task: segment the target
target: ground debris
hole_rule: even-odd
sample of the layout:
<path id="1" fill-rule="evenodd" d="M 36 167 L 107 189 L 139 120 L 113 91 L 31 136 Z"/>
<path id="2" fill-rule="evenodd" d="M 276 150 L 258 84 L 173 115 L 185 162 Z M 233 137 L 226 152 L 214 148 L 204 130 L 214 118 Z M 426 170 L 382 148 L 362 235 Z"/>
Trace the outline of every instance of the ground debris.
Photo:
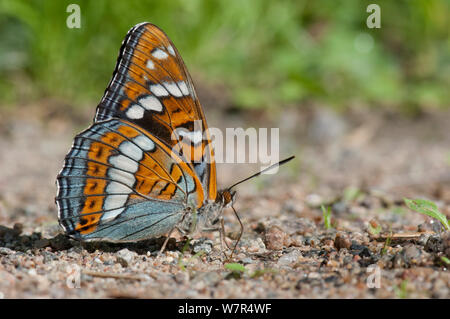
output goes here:
<path id="1" fill-rule="evenodd" d="M 450 215 L 448 163 L 450 113 L 429 114 L 418 121 L 371 111 L 361 111 L 340 116 L 347 129 L 335 136 L 320 139 L 320 146 L 308 139 L 310 128 L 307 112 L 299 111 L 295 125 L 283 134 L 285 149 L 301 150 L 296 161 L 280 170 L 279 174 L 239 185 L 237 200 L 234 205 L 244 225 L 244 232 L 233 256 L 225 244 L 221 247 L 219 233 L 204 233 L 190 239 L 174 232 L 161 256 L 157 255 L 166 236 L 135 243 L 80 242 L 67 237 L 58 226 L 54 183 L 56 175 L 78 129 L 68 118 L 42 122 L 21 114 L 8 116 L 8 136 L 0 133 L 0 147 L 8 152 L 1 153 L 0 188 L 0 292 L 4 298 L 109 298 L 114 297 L 153 298 L 397 298 L 402 294 L 410 298 L 449 298 L 450 273 L 444 257 L 450 258 L 450 236 L 433 218 L 407 210 L 402 198 L 427 198 L 437 202 L 442 213 Z M 230 185 L 240 176 L 247 176 L 250 170 L 247 165 L 233 164 L 219 172 L 217 180 L 223 185 Z M 227 243 L 233 248 L 241 230 L 227 210 L 224 216 Z M 232 128 L 235 121 L 221 114 L 208 117 L 209 123 Z M 369 275 L 380 274 L 380 288 L 370 288 L 367 283 Z M 330 207 L 331 224 L 326 230 L 321 205 Z M 377 129 L 367 136 L 363 123 L 377 122 Z M 268 116 L 261 127 L 267 127 L 268 118 L 273 119 L 272 127 L 283 127 L 273 116 Z M 223 264 L 237 264 L 239 271 L 233 273 Z M 417 156 L 418 150 L 428 156 Z"/>

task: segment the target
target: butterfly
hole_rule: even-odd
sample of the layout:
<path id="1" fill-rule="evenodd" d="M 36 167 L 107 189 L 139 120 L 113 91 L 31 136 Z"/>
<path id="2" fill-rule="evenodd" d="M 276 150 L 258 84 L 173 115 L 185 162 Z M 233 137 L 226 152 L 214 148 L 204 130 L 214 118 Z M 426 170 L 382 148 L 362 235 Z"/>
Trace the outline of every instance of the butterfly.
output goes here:
<path id="1" fill-rule="evenodd" d="M 234 186 L 218 192 L 213 148 L 205 116 L 196 94 L 192 80 L 180 55 L 173 43 L 161 29 L 147 22 L 136 25 L 130 30 L 122 43 L 113 75 L 97 108 L 93 124 L 75 137 L 71 148 L 65 158 L 63 167 L 57 177 L 57 195 L 55 199 L 58 209 L 58 220 L 66 234 L 76 239 L 87 241 L 133 242 L 169 234 L 176 228 L 183 233 L 189 233 L 197 229 L 208 230 L 223 230 L 222 210 L 233 205 L 235 197 Z"/>

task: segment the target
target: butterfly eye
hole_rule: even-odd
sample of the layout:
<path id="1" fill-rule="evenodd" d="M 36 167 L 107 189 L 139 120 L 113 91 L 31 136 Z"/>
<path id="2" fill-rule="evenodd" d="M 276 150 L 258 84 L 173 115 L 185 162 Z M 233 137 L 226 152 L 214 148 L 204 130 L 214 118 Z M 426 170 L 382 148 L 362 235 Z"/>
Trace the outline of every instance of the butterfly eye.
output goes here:
<path id="1" fill-rule="evenodd" d="M 234 203 L 235 199 L 236 192 L 234 191 L 227 190 L 222 193 L 223 198 L 222 199 L 222 204 L 223 206 L 228 208 L 229 207 Z"/>

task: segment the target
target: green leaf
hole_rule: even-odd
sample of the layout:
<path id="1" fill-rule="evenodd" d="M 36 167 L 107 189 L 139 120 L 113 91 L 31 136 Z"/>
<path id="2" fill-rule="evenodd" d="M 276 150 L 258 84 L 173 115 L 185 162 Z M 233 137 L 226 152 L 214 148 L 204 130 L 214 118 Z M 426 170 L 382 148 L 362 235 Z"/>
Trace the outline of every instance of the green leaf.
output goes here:
<path id="1" fill-rule="evenodd" d="M 441 256 L 441 260 L 447 265 L 450 265 L 450 259 L 444 256 Z"/>
<path id="2" fill-rule="evenodd" d="M 421 199 L 412 200 L 410 199 L 404 198 L 404 201 L 407 207 L 415 211 L 420 213 L 425 214 L 440 221 L 443 226 L 448 230 L 450 230 L 450 226 L 448 221 L 445 215 L 440 212 L 437 207 L 436 204 L 430 201 Z"/>
<path id="3" fill-rule="evenodd" d="M 225 268 L 234 272 L 242 272 L 242 273 L 246 271 L 246 269 L 242 264 L 236 263 L 227 263 L 229 264 L 225 264 L 224 267 Z"/>
<path id="4" fill-rule="evenodd" d="M 390 233 L 390 234 L 387 238 L 385 242 L 382 250 L 381 251 L 381 256 L 385 255 L 387 252 L 388 247 L 390 246 L 392 233 Z"/>

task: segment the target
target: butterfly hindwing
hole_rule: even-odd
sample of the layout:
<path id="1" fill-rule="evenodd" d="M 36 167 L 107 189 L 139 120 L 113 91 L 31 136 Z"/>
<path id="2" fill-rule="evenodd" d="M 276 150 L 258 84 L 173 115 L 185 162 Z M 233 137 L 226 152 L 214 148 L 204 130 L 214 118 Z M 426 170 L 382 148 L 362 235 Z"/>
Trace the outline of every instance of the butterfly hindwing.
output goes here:
<path id="1" fill-rule="evenodd" d="M 113 241 L 123 241 L 146 237 L 153 237 L 169 231 L 181 218 L 183 209 L 189 204 L 199 208 L 203 201 L 204 191 L 199 179 L 186 163 L 152 135 L 132 123 L 117 119 L 95 123 L 88 129 L 76 136 L 71 150 L 66 156 L 64 166 L 57 179 L 58 187 L 57 201 L 60 223 L 69 234 L 86 239 L 105 239 Z"/>

